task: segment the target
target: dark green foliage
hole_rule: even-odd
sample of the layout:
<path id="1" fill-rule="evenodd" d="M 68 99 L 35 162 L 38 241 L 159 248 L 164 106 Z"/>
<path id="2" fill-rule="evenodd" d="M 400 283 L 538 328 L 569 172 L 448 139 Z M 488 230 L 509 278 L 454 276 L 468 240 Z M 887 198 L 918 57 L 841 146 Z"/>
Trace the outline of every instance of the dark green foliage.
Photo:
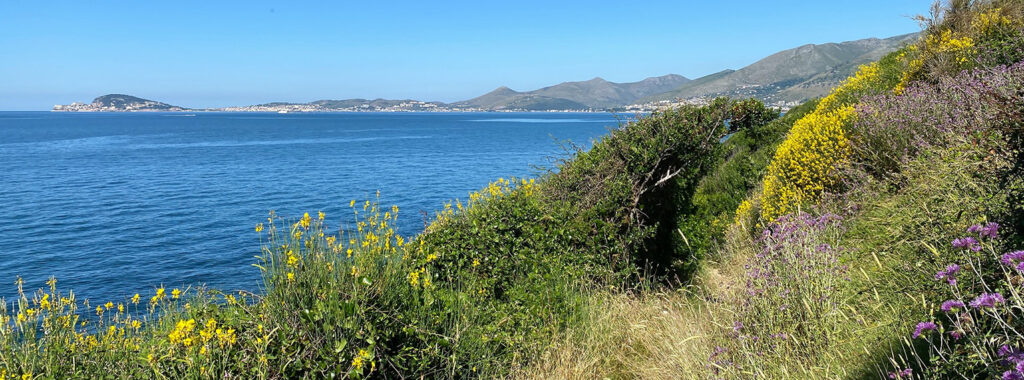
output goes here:
<path id="1" fill-rule="evenodd" d="M 724 236 L 725 230 L 735 217 L 735 211 L 739 205 L 760 183 L 766 168 L 778 146 L 794 123 L 815 108 L 817 101 L 811 101 L 792 109 L 781 118 L 774 120 L 767 118 L 769 109 L 761 107 L 757 121 L 741 124 L 743 128 L 729 137 L 721 146 L 718 153 L 719 159 L 714 169 L 701 179 L 692 196 L 681 195 L 677 202 L 681 206 L 677 213 L 676 226 L 678 230 L 673 246 L 680 261 L 676 264 L 685 279 L 696 270 L 702 259 L 712 252 Z M 755 104 L 752 109 L 759 110 Z"/>
<path id="2" fill-rule="evenodd" d="M 414 259 L 434 272 L 435 282 L 457 286 L 442 287 L 438 297 L 455 300 L 468 299 L 472 304 L 452 305 L 452 311 L 471 307 L 481 328 L 463 332 L 467 337 L 479 341 L 473 344 L 485 345 L 490 358 L 468 357 L 471 362 L 498 360 L 499 366 L 514 362 L 519 356 L 540 351 L 553 333 L 563 328 L 570 320 L 583 293 L 578 287 L 587 279 L 605 279 L 611 272 L 596 248 L 602 240 L 601 236 L 594 235 L 593 226 L 576 219 L 570 209 L 560 204 L 544 202 L 531 190 L 534 186 L 521 183 L 517 189 L 508 188 L 500 194 L 488 195 L 447 216 L 443 214 L 414 242 Z"/>
<path id="3" fill-rule="evenodd" d="M 578 210 L 579 216 L 602 228 L 611 228 L 616 237 L 603 250 L 612 266 L 632 271 L 647 267 L 659 274 L 671 275 L 677 258 L 671 244 L 676 233 L 674 222 L 680 199 L 688 199 L 699 180 L 714 164 L 720 139 L 727 133 L 726 121 L 730 119 L 736 103 L 720 97 L 704 107 L 685 106 L 656 113 L 624 126 L 595 144 L 589 152 L 580 153 L 543 184 L 544 196 L 572 205 Z M 735 109 L 746 112 L 745 120 L 759 118 L 757 110 L 739 105 Z"/>
<path id="4" fill-rule="evenodd" d="M 736 101 L 733 106 L 731 112 L 731 118 L 729 121 L 730 132 L 734 132 L 759 127 L 779 117 L 779 110 L 767 107 L 760 101 L 753 98 L 744 100 Z"/>
<path id="5" fill-rule="evenodd" d="M 719 144 L 731 125 L 742 134 L 771 137 L 774 142 L 788 127 L 781 124 L 762 125 L 779 114 L 756 100 L 735 102 L 722 98 L 704 106 L 686 106 L 659 112 L 624 125 L 595 143 L 591 151 L 579 151 L 556 171 L 537 182 L 499 180 L 483 191 L 471 195 L 469 204 L 448 206 L 411 246 L 411 259 L 431 273 L 436 285 L 435 298 L 452 311 L 471 316 L 474 322 L 458 332 L 463 339 L 454 350 L 461 371 L 469 365 L 489 368 L 488 373 L 502 375 L 501 364 L 517 363 L 545 349 L 552 336 L 573 322 L 588 288 L 627 285 L 640 274 L 652 270 L 664 275 L 679 275 L 680 252 L 674 249 L 679 211 L 696 209 L 690 200 L 702 177 L 714 168 L 726 150 Z M 744 150 L 762 143 L 744 138 Z M 790 125 L 796 116 L 785 118 Z"/>

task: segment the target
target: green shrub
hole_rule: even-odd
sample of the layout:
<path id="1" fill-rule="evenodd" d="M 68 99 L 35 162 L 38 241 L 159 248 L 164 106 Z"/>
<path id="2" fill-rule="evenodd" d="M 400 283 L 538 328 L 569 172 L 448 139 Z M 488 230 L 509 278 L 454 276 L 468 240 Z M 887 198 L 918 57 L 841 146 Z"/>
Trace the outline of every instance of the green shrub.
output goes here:
<path id="1" fill-rule="evenodd" d="M 774 152 L 794 122 L 813 110 L 817 102 L 811 101 L 792 109 L 779 119 L 757 124 L 749 124 L 729 137 L 722 145 L 718 154 L 720 158 L 712 171 L 702 177 L 691 198 L 682 193 L 677 203 L 686 206 L 677 211 L 676 227 L 680 230 L 673 245 L 681 261 L 682 278 L 690 278 L 705 257 L 716 251 L 729 225 L 734 221 L 737 208 L 757 187 Z"/>

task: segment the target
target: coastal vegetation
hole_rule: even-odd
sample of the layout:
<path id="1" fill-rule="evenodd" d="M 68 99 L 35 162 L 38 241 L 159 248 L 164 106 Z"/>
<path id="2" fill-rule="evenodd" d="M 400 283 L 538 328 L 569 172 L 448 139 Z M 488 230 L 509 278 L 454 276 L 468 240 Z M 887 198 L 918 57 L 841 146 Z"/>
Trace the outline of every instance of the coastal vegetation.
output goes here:
<path id="1" fill-rule="evenodd" d="M 585 150 L 576 150 L 548 174 L 532 179 L 498 179 L 481 190 L 445 204 L 418 236 L 400 236 L 394 231 L 399 208 L 382 205 L 376 200 L 347 200 L 350 215 L 307 214 L 291 219 L 274 214 L 254 226 L 263 246 L 255 268 L 262 272 L 263 284 L 257 292 L 155 288 L 117 300 L 82 301 L 52 278 L 47 289 L 25 290 L 18 279 L 19 298 L 0 303 L 0 380 L 62 377 L 233 378 L 478 378 L 1024 378 L 1024 340 L 1021 313 L 1024 278 L 1024 160 L 1024 2 L 955 0 L 921 19 L 924 30 L 917 41 L 862 67 L 825 97 L 781 113 L 756 100 L 717 99 L 704 106 L 679 106 L 623 124 Z"/>

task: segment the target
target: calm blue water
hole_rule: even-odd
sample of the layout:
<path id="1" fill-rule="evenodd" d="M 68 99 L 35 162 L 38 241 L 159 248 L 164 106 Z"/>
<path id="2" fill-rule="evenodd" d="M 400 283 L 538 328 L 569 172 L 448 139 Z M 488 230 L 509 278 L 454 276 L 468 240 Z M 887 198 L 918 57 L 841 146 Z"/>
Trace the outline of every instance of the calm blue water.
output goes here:
<path id="1" fill-rule="evenodd" d="M 260 281 L 254 258 L 259 252 L 258 236 L 252 228 L 272 210 L 290 218 L 323 209 L 332 228 L 336 228 L 347 213 L 349 199 L 365 200 L 380 189 L 384 204 L 400 206 L 399 230 L 409 236 L 423 229 L 423 212 L 434 213 L 447 199 L 462 198 L 500 177 L 537 175 L 532 165 L 550 165 L 550 157 L 564 154 L 555 139 L 586 143 L 618 124 L 610 114 L 479 113 L 475 114 L 308 114 L 198 113 L 192 117 L 175 114 L 76 114 L 37 112 L 0 112 L 0 297 L 16 295 L 15 276 L 23 276 L 28 290 L 43 286 L 50 275 L 58 277 L 60 288 L 73 288 L 79 296 L 99 300 L 115 299 L 162 284 L 169 286 L 203 284 L 224 289 L 256 289 Z"/>

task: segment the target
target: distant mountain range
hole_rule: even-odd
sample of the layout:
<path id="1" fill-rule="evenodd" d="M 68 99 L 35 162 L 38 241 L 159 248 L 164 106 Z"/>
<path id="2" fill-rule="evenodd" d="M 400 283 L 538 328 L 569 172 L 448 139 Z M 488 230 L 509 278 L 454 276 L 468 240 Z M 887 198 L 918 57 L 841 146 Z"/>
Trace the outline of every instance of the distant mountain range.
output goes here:
<path id="1" fill-rule="evenodd" d="M 648 78 L 637 82 L 617 83 L 598 78 L 585 81 L 563 83 L 531 91 L 519 92 L 503 86 L 473 99 L 450 103 L 410 100 L 366 99 L 322 100 L 306 103 L 292 103 L 278 102 L 247 106 L 210 109 L 190 109 L 128 95 L 114 94 L 98 97 L 89 104 L 56 105 L 53 111 L 248 111 L 279 112 L 370 111 L 582 111 L 590 110 L 643 109 L 659 104 L 679 102 L 695 103 L 719 96 L 758 98 L 771 105 L 784 107 L 823 95 L 855 71 L 859 65 L 877 60 L 884 55 L 916 40 L 918 33 L 913 33 L 884 39 L 872 38 L 839 43 L 811 44 L 779 52 L 738 70 L 726 70 L 693 80 L 674 74 Z"/>
<path id="2" fill-rule="evenodd" d="M 460 106 L 500 110 L 507 109 L 523 109 L 527 110 L 550 109 L 555 105 L 559 109 L 603 109 L 619 107 L 633 103 L 642 98 L 672 90 L 692 81 L 680 75 L 670 74 L 664 76 L 648 78 L 638 82 L 624 83 L 610 82 L 598 77 L 587 81 L 577 82 L 567 82 L 527 92 L 518 92 L 503 86 L 482 96 L 453 104 Z"/>
<path id="3" fill-rule="evenodd" d="M 883 39 L 872 38 L 840 43 L 810 44 L 776 53 L 739 70 L 726 70 L 688 82 L 673 90 L 646 97 L 638 102 L 723 96 L 736 97 L 756 97 L 768 103 L 800 102 L 827 94 L 835 86 L 855 72 L 860 65 L 876 61 L 886 54 L 916 40 L 918 33 L 914 33 Z"/>

